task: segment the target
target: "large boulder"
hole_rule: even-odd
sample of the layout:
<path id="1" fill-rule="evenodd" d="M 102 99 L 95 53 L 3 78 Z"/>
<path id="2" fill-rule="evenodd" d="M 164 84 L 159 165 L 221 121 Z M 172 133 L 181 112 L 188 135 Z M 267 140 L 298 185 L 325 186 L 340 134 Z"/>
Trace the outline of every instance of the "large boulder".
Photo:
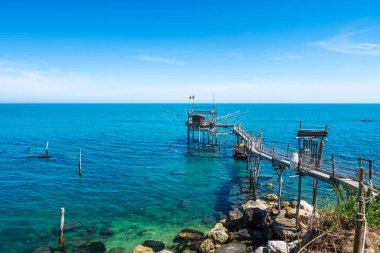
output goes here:
<path id="1" fill-rule="evenodd" d="M 278 200 L 278 196 L 274 194 L 267 194 L 265 197 L 265 199 L 270 201 L 274 201 Z"/>
<path id="2" fill-rule="evenodd" d="M 250 233 L 247 229 L 242 229 L 237 232 L 231 232 L 230 235 L 230 241 L 233 242 L 246 243 L 250 244 L 252 241 L 252 237 Z"/>
<path id="3" fill-rule="evenodd" d="M 139 245 L 135 247 L 132 251 L 132 253 L 154 253 L 153 249 L 149 248 L 150 247 L 145 247 L 141 245 Z"/>
<path id="4" fill-rule="evenodd" d="M 234 210 L 229 211 L 229 213 L 225 223 L 226 223 L 226 227 L 230 230 L 235 229 L 241 227 L 242 222 L 243 218 L 243 214 L 239 209 L 235 208 Z"/>
<path id="5" fill-rule="evenodd" d="M 211 239 L 207 239 L 205 240 L 201 243 L 199 247 L 199 251 L 201 251 L 203 253 L 208 253 L 214 250 L 215 248 L 215 246 L 212 240 Z"/>
<path id="6" fill-rule="evenodd" d="M 228 239 L 229 238 L 228 234 L 228 230 L 220 223 L 218 223 L 209 231 L 208 236 L 217 244 L 221 244 L 225 243 Z"/>
<path id="7" fill-rule="evenodd" d="M 258 230 L 254 230 L 252 233 L 252 236 L 253 242 L 258 243 L 260 243 L 266 240 L 266 239 L 262 232 Z"/>
<path id="8" fill-rule="evenodd" d="M 245 205 L 243 221 L 243 226 L 250 229 L 257 230 L 263 230 L 266 224 L 266 220 L 268 212 L 267 211 L 267 205 L 266 205 L 262 203 L 253 201 L 249 202 Z"/>
<path id="9" fill-rule="evenodd" d="M 257 248 L 254 252 L 255 253 L 269 253 L 268 249 L 265 247 L 261 246 Z"/>
<path id="10" fill-rule="evenodd" d="M 288 249 L 287 244 L 285 241 L 268 241 L 266 247 L 270 253 L 288 253 Z"/>
<path id="11" fill-rule="evenodd" d="M 163 250 L 165 248 L 165 244 L 163 242 L 151 240 L 146 240 L 142 245 L 142 246 L 151 248 L 152 249 L 156 252 L 159 251 Z"/>
<path id="12" fill-rule="evenodd" d="M 306 202 L 307 201 L 301 200 L 300 203 L 300 208 L 305 211 L 311 215 L 313 212 L 313 208 L 314 210 L 313 206 Z"/>
<path id="13" fill-rule="evenodd" d="M 291 240 L 295 235 L 297 231 L 296 228 L 296 220 L 293 218 L 291 219 L 280 217 L 274 220 L 272 224 L 273 228 L 274 231 L 277 237 L 282 239 L 283 240 Z"/>
<path id="14" fill-rule="evenodd" d="M 245 244 L 241 243 L 231 243 L 223 245 L 215 250 L 215 253 L 246 253 L 246 248 L 247 248 Z"/>
<path id="15" fill-rule="evenodd" d="M 255 200 L 249 200 L 249 201 L 242 205 L 243 210 L 253 208 L 257 208 L 261 210 L 266 210 L 268 208 L 264 201 L 259 200 L 253 201 Z"/>
<path id="16" fill-rule="evenodd" d="M 267 239 L 265 240 L 271 240 L 273 238 L 274 234 L 274 232 L 272 224 L 268 225 L 267 225 L 262 232 L 263 236 Z"/>

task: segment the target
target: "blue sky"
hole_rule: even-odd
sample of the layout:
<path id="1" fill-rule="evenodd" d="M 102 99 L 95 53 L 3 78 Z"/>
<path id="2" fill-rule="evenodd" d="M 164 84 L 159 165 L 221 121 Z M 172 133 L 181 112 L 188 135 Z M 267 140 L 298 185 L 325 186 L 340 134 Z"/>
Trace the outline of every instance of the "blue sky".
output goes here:
<path id="1" fill-rule="evenodd" d="M 188 96 L 194 94 L 198 102 L 211 102 L 213 92 L 217 102 L 272 103 L 335 102 L 380 103 L 380 1 L 204 1 L 74 1 L 70 0 L 28 1 L 13 0 L 0 2 L 0 102 L 188 102 Z"/>

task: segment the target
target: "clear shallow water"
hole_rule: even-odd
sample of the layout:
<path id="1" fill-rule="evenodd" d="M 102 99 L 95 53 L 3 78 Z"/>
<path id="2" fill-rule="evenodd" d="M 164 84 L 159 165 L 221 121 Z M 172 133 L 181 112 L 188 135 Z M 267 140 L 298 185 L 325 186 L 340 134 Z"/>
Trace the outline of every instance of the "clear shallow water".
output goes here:
<path id="1" fill-rule="evenodd" d="M 76 232 L 66 233 L 66 242 L 95 239 L 104 241 L 108 250 L 119 245 L 128 250 L 148 239 L 160 240 L 170 243 L 177 232 L 186 227 L 206 231 L 229 209 L 230 205 L 244 201 L 237 194 L 241 188 L 240 183 L 247 174 L 244 162 L 232 160 L 232 135 L 228 145 L 215 152 L 206 149 L 199 152 L 196 147 L 189 147 L 186 143 L 185 119 L 161 111 L 166 110 L 184 114 L 190 105 L 176 104 L 103 105 L 20 105 L 2 104 L 0 110 L 0 252 L 30 252 L 40 245 L 55 244 L 58 238 L 52 231 L 59 224 L 59 207 L 66 207 L 66 222 L 81 222 L 81 227 Z M 379 161 L 380 125 L 380 105 L 271 105 L 222 104 L 216 106 L 220 115 L 238 110 L 249 112 L 240 119 L 247 128 L 263 130 L 267 142 L 279 143 L 285 149 L 288 142 L 296 146 L 295 133 L 301 118 L 305 127 L 324 127 L 325 123 L 332 127 L 326 146 L 325 158 L 334 153 L 357 158 L 360 154 Z M 276 175 L 269 163 L 264 163 L 260 175 L 261 194 L 268 192 L 276 192 Z M 285 197 L 290 200 L 295 198 L 297 181 L 288 177 L 293 172 L 287 172 L 284 179 Z M 324 206 L 334 202 L 335 197 L 330 186 L 321 184 L 320 204 Z M 51 158 L 47 160 L 25 158 L 29 155 L 42 153 L 48 139 Z M 83 149 L 83 176 L 80 180 L 77 173 L 79 147 Z M 115 233 L 108 237 L 98 235 L 103 227 L 110 227 Z M 309 200 L 311 180 L 305 180 L 303 195 Z M 85 230 L 90 226 L 98 227 L 96 234 L 90 234 Z M 275 187 L 271 190 L 265 188 L 266 182 L 272 182 Z M 372 121 L 362 123 L 361 119 L 367 119 Z"/>

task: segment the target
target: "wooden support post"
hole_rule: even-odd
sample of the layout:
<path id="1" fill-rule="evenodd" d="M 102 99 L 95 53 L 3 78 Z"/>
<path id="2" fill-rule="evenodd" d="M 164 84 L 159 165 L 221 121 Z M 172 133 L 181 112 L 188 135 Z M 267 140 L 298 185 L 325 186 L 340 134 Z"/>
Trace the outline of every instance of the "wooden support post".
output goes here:
<path id="1" fill-rule="evenodd" d="M 354 248 L 353 252 L 356 253 L 360 253 L 361 251 L 362 240 L 363 234 L 363 227 L 364 217 L 365 219 L 363 212 L 365 203 L 363 194 L 364 178 L 364 169 L 361 167 L 362 163 L 362 159 L 360 156 L 359 163 L 360 166 L 359 171 L 359 180 L 358 201 L 358 212 L 356 216 L 356 225 L 354 243 Z"/>
<path id="2" fill-rule="evenodd" d="M 301 203 L 300 205 L 301 200 L 302 184 L 302 177 L 300 169 L 298 173 L 299 178 L 298 187 L 298 196 L 296 212 L 296 228 L 299 232 L 300 228 L 300 211 Z"/>
<path id="3" fill-rule="evenodd" d="M 333 154 L 332 157 L 332 182 L 334 186 L 336 186 L 335 179 L 335 162 Z"/>
<path id="4" fill-rule="evenodd" d="M 313 181 L 313 216 L 315 217 L 316 214 L 317 204 L 318 186 L 318 180 L 314 178 Z"/>
<path id="5" fill-rule="evenodd" d="M 66 209 L 62 208 L 60 210 L 60 221 L 59 238 L 59 244 L 64 245 L 64 216 L 65 210 Z"/>
<path id="6" fill-rule="evenodd" d="M 261 163 L 261 159 L 259 158 L 257 158 L 257 162 L 255 167 L 254 170 L 254 177 L 253 181 L 254 179 L 253 186 L 253 198 L 256 202 L 257 198 L 257 191 L 256 193 L 257 189 L 258 179 Z"/>
<path id="7" fill-rule="evenodd" d="M 198 128 L 198 151 L 200 148 L 200 137 L 201 139 L 200 135 L 201 137 L 200 132 L 200 125 Z"/>
<path id="8" fill-rule="evenodd" d="M 78 169 L 78 173 L 81 178 L 82 175 L 82 154 L 81 149 L 80 147 L 79 162 Z"/>
<path id="9" fill-rule="evenodd" d="M 205 141 L 205 133 L 203 131 L 202 136 L 202 142 L 204 145 Z"/>
<path id="10" fill-rule="evenodd" d="M 282 167 L 279 167 L 278 171 L 277 169 L 276 171 L 278 175 L 279 186 L 278 199 L 278 210 L 281 210 L 282 200 L 282 185 L 283 181 L 282 177 L 283 169 Z"/>
<path id="11" fill-rule="evenodd" d="M 187 142 L 189 145 L 190 141 L 190 127 L 187 127 Z"/>
<path id="12" fill-rule="evenodd" d="M 251 195 L 253 191 L 253 182 L 252 167 L 252 159 L 249 155 L 248 159 L 249 161 L 249 178 L 250 190 Z"/>
<path id="13" fill-rule="evenodd" d="M 369 181 L 371 185 L 370 186 L 369 188 L 368 186 L 368 196 L 371 197 L 373 193 L 372 192 L 373 188 L 372 190 L 373 178 L 373 160 L 370 160 L 368 161 L 369 165 Z"/>
<path id="14" fill-rule="evenodd" d="M 192 127 L 192 140 L 194 143 L 195 138 L 194 140 L 194 127 Z"/>

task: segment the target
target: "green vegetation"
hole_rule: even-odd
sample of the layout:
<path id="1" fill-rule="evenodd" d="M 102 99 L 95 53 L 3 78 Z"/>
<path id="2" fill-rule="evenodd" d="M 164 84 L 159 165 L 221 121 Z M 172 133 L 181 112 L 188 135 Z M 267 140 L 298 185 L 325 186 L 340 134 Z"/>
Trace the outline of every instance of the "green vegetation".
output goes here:
<path id="1" fill-rule="evenodd" d="M 356 215 L 358 210 L 358 205 L 357 200 L 352 198 L 346 201 L 342 202 L 337 206 L 333 209 L 333 213 L 335 213 L 338 218 L 343 222 L 349 224 L 354 224 L 355 222 Z M 366 205 L 365 211 L 368 224 L 372 225 L 376 227 L 380 228 L 380 197 L 378 197 L 372 201 L 368 202 Z"/>

